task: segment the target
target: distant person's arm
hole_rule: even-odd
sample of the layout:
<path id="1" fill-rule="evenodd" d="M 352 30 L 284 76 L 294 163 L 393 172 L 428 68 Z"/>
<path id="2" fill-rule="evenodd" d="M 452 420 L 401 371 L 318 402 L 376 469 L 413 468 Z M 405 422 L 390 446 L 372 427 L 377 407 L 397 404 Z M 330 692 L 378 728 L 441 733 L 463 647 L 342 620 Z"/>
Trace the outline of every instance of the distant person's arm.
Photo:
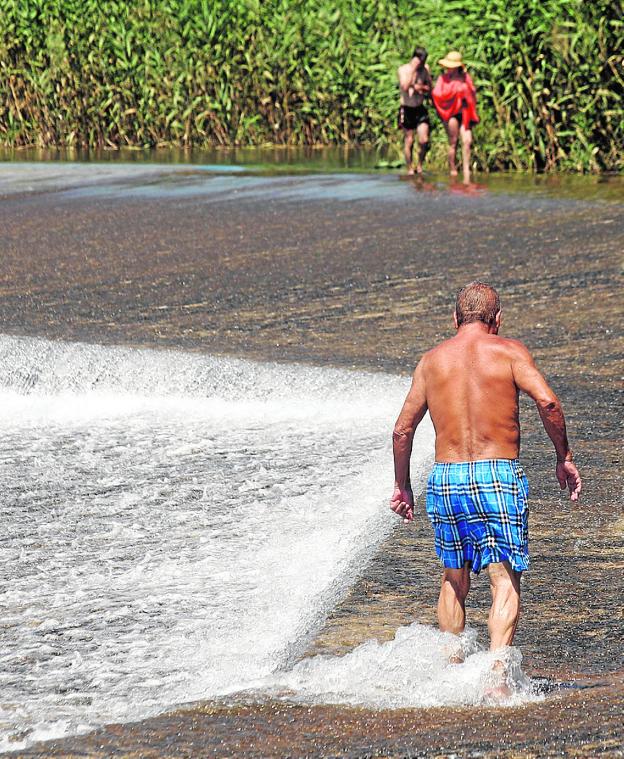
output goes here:
<path id="1" fill-rule="evenodd" d="M 400 89 L 407 93 L 412 85 L 412 74 L 408 66 L 408 70 L 406 71 L 404 66 L 400 66 L 397 71 Z"/>
<path id="2" fill-rule="evenodd" d="M 580 475 L 572 459 L 572 452 L 569 447 L 566 430 L 565 418 L 559 400 L 537 368 L 533 359 L 528 350 L 522 345 L 518 344 L 512 366 L 514 380 L 518 388 L 528 394 L 535 402 L 544 427 L 554 446 L 557 456 L 556 475 L 562 490 L 568 487 L 571 500 L 576 501 L 581 493 L 582 484 Z"/>
<path id="3" fill-rule="evenodd" d="M 420 91 L 427 94 L 431 94 L 433 88 L 433 84 L 429 68 L 425 63 L 425 75 L 423 83 L 423 89 Z"/>
<path id="4" fill-rule="evenodd" d="M 393 433 L 393 446 L 395 477 L 395 486 L 389 507 L 406 521 L 411 521 L 413 517 L 413 495 L 410 477 L 410 458 L 415 430 L 427 411 L 427 407 L 422 362 L 415 368 L 412 384 L 395 425 Z"/>

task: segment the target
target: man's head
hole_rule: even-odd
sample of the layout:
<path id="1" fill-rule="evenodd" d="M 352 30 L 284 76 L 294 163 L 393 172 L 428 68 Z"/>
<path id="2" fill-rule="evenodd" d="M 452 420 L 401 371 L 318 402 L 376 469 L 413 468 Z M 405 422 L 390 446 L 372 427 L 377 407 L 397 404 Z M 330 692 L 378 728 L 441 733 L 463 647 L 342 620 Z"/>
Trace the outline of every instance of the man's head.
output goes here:
<path id="1" fill-rule="evenodd" d="M 419 66 L 424 66 L 428 54 L 425 48 L 420 46 L 415 48 L 413 55 L 413 59 L 417 58 L 419 62 L 418 63 Z"/>
<path id="2" fill-rule="evenodd" d="M 497 291 L 489 285 L 475 280 L 462 288 L 457 292 L 455 308 L 455 321 L 458 328 L 463 325 L 475 322 L 482 322 L 492 329 L 497 331 L 500 324 L 500 300 Z"/>

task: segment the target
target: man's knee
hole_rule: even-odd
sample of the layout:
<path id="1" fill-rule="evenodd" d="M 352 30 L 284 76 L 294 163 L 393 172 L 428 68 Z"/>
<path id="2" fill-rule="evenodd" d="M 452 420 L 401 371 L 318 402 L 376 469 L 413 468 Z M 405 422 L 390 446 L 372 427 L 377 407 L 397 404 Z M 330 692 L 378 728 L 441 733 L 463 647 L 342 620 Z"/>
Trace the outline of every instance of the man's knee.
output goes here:
<path id="1" fill-rule="evenodd" d="M 508 561 L 488 565 L 487 569 L 490 581 L 492 592 L 495 596 L 499 596 L 519 605 L 520 587 L 520 573 L 513 570 Z"/>
<path id="2" fill-rule="evenodd" d="M 447 587 L 452 590 L 457 598 L 461 601 L 464 601 L 470 589 L 470 575 L 468 567 L 460 569 L 445 569 L 442 578 L 442 587 Z"/>

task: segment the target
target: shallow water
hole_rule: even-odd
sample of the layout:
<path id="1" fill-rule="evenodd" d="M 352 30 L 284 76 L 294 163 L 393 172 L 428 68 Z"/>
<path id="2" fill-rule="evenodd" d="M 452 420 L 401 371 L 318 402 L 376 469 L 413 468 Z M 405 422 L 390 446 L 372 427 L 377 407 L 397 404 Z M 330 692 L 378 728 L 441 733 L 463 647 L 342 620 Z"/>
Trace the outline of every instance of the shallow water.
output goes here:
<path id="1" fill-rule="evenodd" d="M 95 198 L 156 199 L 166 197 L 229 196 L 233 202 L 267 196 L 291 201 L 335 198 L 345 200 L 381 197 L 387 200 L 404 201 L 407 193 L 450 193 L 459 197 L 480 198 L 490 193 L 515 195 L 515 203 L 522 203 L 523 196 L 543 198 L 612 201 L 624 201 L 624 176 L 613 174 L 579 175 L 511 173 L 475 174 L 469 186 L 436 172 L 426 172 L 424 177 L 405 178 L 403 169 L 379 168 L 379 153 L 368 149 L 283 149 L 239 148 L 226 150 L 97 152 L 76 154 L 65 151 L 0 151 L 0 196 L 53 191 L 68 199 Z"/>
<path id="2" fill-rule="evenodd" d="M 422 708 L 446 706 L 477 706 L 489 703 L 499 706 L 512 707 L 540 700 L 539 684 L 530 680 L 521 669 L 522 655 L 518 648 L 513 647 L 494 654 L 488 651 L 478 639 L 476 631 L 469 628 L 459 637 L 442 633 L 430 626 L 415 623 L 397 630 L 393 640 L 381 643 L 375 639 L 369 640 L 342 657 L 318 655 L 301 661 L 288 671 L 278 673 L 258 684 L 275 697 L 315 704 L 346 704 L 381 709 Z M 504 696 L 492 699 L 491 693 L 502 686 L 509 690 Z M 463 658 L 460 664 L 449 663 L 450 655 Z"/>
<path id="3" fill-rule="evenodd" d="M 2 700 L 4 732 L 22 740 L 69 733 L 106 721 L 156 713 L 183 701 L 263 686 L 264 692 L 313 704 L 422 705 L 479 703 L 489 665 L 486 654 L 471 648 L 466 666 L 448 671 L 441 659 L 445 644 L 433 629 L 437 568 L 424 518 L 402 531 L 385 509 L 390 458 L 386 437 L 407 386 L 405 377 L 270 363 L 271 358 L 391 369 L 406 375 L 418 354 L 448 333 L 453 289 L 475 277 L 494 279 L 503 293 L 505 332 L 526 341 L 563 397 L 574 445 L 586 476 L 586 494 L 580 508 L 559 499 L 542 433 L 524 406 L 524 457 L 534 494 L 531 526 L 534 567 L 524 580 L 525 611 L 518 637 L 529 671 L 571 678 L 579 671 L 607 673 L 622 666 L 620 579 L 623 553 L 618 410 L 614 386 L 621 373 L 621 300 L 617 293 L 622 239 L 621 179 L 489 177 L 466 189 L 441 177 L 412 182 L 391 173 L 269 176 L 262 171 L 227 172 L 207 162 L 202 166 L 7 164 L 0 165 L 0 316 L 7 331 L 86 340 L 86 346 L 0 337 L 4 482 L 13 528 L 6 594 L 13 607 L 7 629 L 10 701 Z M 202 355 L 101 348 L 100 341 L 190 347 Z M 488 594 L 483 582 L 472 591 L 470 617 L 482 638 Z M 521 701 L 534 698 L 519 669 L 515 682 Z M 257 356 L 255 364 L 209 354 L 226 352 Z M 220 736 L 239 728 L 235 710 Z M 306 648 L 318 657 L 299 661 Z"/>

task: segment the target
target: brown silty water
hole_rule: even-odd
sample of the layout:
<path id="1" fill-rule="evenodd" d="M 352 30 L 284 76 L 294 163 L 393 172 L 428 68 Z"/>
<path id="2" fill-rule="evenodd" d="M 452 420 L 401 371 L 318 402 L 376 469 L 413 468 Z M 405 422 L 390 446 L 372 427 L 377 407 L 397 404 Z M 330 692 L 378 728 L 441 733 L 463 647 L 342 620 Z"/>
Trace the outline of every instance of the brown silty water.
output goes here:
<path id="1" fill-rule="evenodd" d="M 166 347 L 409 373 L 422 353 L 452 332 L 452 301 L 456 288 L 477 277 L 498 287 L 503 303 L 503 334 L 524 340 L 563 402 L 571 440 L 585 482 L 582 502 L 573 505 L 560 492 L 554 476 L 554 454 L 531 404 L 522 404 L 522 457 L 531 485 L 531 570 L 523 579 L 523 614 L 516 640 L 528 673 L 568 687 L 553 690 L 544 702 L 505 710 L 492 708 L 377 711 L 336 706 L 306 706 L 270 701 L 208 703 L 131 725 L 112 726 L 85 736 L 39 744 L 20 755 L 262 756 L 275 755 L 494 755 L 498 756 L 621 755 L 624 733 L 623 636 L 624 518 L 621 481 L 622 321 L 621 275 L 624 234 L 624 185 L 620 179 L 537 182 L 507 178 L 486 179 L 471 187 L 439 181 L 410 181 L 396 175 L 210 176 L 191 167 L 171 175 L 100 180 L 91 187 L 81 179 L 54 185 L 36 181 L 18 194 L 5 194 L 0 205 L 0 314 L 3 332 L 98 342 Z M 391 640 L 397 628 L 417 620 L 434 625 L 439 570 L 421 497 L 413 525 L 399 524 L 364 567 L 356 584 L 332 612 L 307 653 L 343 654 L 367 639 Z M 469 597 L 469 621 L 483 632 L 490 598 L 485 576 L 478 578 Z"/>

